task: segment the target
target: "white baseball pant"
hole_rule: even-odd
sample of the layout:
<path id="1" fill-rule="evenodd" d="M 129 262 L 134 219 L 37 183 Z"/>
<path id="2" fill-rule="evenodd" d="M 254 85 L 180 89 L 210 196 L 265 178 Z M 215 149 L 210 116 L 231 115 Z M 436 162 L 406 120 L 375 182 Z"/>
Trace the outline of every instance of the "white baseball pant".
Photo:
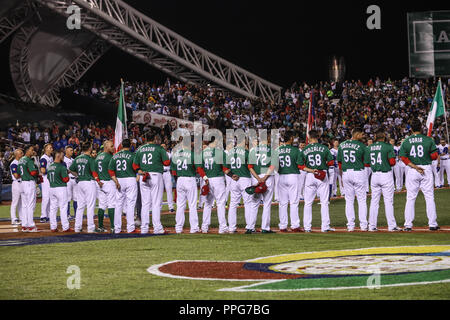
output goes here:
<path id="1" fill-rule="evenodd" d="M 443 185 L 443 178 L 441 181 L 441 177 L 440 173 L 442 170 L 442 164 L 441 167 L 438 173 L 437 168 L 437 166 L 438 160 L 433 160 L 431 165 L 434 179 L 434 185 L 435 187 L 439 187 L 442 183 Z"/>
<path id="2" fill-rule="evenodd" d="M 64 231 L 69 229 L 69 223 L 67 215 L 67 208 L 68 204 L 67 193 L 67 187 L 57 187 L 53 188 L 50 188 L 50 229 L 53 230 L 57 229 L 57 213 L 59 208 L 62 227 Z"/>
<path id="3" fill-rule="evenodd" d="M 230 193 L 231 195 L 230 204 L 228 212 L 228 218 L 229 232 L 231 233 L 236 231 L 237 217 L 237 208 L 240 202 L 241 198 L 243 198 L 244 202 L 245 222 L 246 220 L 247 228 L 251 222 L 250 218 L 252 206 L 252 201 L 251 197 L 245 190 L 246 188 L 251 186 L 251 178 L 245 177 L 240 177 L 238 181 L 232 180 Z"/>
<path id="4" fill-rule="evenodd" d="M 405 178 L 406 172 L 408 167 L 405 166 L 404 162 L 400 160 L 400 161 L 397 162 L 398 168 L 398 184 L 396 181 L 397 190 L 401 191 L 403 188 L 405 182 Z"/>
<path id="5" fill-rule="evenodd" d="M 21 191 L 22 213 L 22 227 L 34 228 L 35 224 L 33 219 L 36 202 L 36 185 L 35 181 L 21 181 Z"/>
<path id="6" fill-rule="evenodd" d="M 424 195 L 426 206 L 426 212 L 427 214 L 429 227 L 434 227 L 438 226 L 437 221 L 436 208 L 434 198 L 433 175 L 431 165 L 420 165 L 418 166 L 424 169 L 424 174 L 422 175 L 414 169 L 409 168 L 406 177 L 407 200 L 405 207 L 405 228 L 412 228 L 415 214 L 415 202 L 420 189 Z"/>
<path id="7" fill-rule="evenodd" d="M 197 202 L 197 183 L 195 177 L 179 177 L 177 180 L 177 201 L 176 220 L 175 231 L 180 234 L 183 230 L 185 220 L 185 216 L 186 202 L 189 206 L 189 211 L 190 233 L 195 233 L 199 231 L 198 215 L 196 206 Z"/>
<path id="8" fill-rule="evenodd" d="M 160 218 L 161 206 L 163 195 L 164 186 L 161 173 L 150 172 L 150 178 L 145 182 L 141 181 L 143 176 L 140 176 L 140 182 L 141 200 L 141 233 L 144 234 L 148 233 L 149 227 L 149 213 L 151 208 L 152 214 L 153 234 L 160 234 L 164 233 L 164 229 L 161 223 Z"/>
<path id="9" fill-rule="evenodd" d="M 328 171 L 329 171 L 329 180 L 330 180 L 329 184 L 332 186 L 331 189 L 332 195 L 331 193 L 330 197 L 336 195 L 337 195 L 337 181 L 339 173 L 337 169 L 333 166 L 334 167 L 330 167 Z"/>
<path id="10" fill-rule="evenodd" d="M 106 181 L 102 180 L 100 181 L 104 184 L 103 185 L 102 187 L 98 189 L 98 201 L 99 199 L 98 205 L 99 209 L 101 209 L 105 211 L 109 208 L 115 208 L 116 206 L 115 201 L 116 203 L 116 197 L 117 189 L 115 184 L 114 181 L 110 180 Z M 96 182 L 97 186 L 99 185 Z"/>
<path id="11" fill-rule="evenodd" d="M 78 198 L 77 202 L 78 206 L 76 211 L 75 224 L 75 232 L 79 232 L 82 230 L 83 216 L 86 207 L 87 223 L 87 231 L 92 233 L 95 229 L 94 218 L 94 213 L 96 201 L 96 182 L 93 180 L 90 181 L 80 181 L 77 186 Z"/>
<path id="12" fill-rule="evenodd" d="M 41 209 L 41 218 L 47 218 L 49 217 L 50 207 L 50 184 L 48 179 L 46 175 L 43 176 L 43 181 L 41 184 L 41 192 L 42 196 Z"/>
<path id="13" fill-rule="evenodd" d="M 75 201 L 77 201 L 77 184 L 75 180 L 75 177 L 74 179 L 70 178 L 69 182 L 67 184 L 67 190 L 68 202 L 72 200 Z"/>
<path id="14" fill-rule="evenodd" d="M 261 224 L 261 229 L 268 231 L 270 230 L 270 225 L 271 211 L 272 201 L 274 190 L 274 177 L 272 174 L 266 181 L 267 191 L 263 194 L 257 194 L 251 195 L 252 202 L 251 221 L 248 229 L 255 229 L 256 222 L 261 198 L 263 202 L 263 208 Z M 256 179 L 252 176 L 252 185 L 257 185 L 258 183 Z M 262 178 L 266 175 L 264 174 L 260 174 L 259 177 Z"/>
<path id="15" fill-rule="evenodd" d="M 280 176 L 278 172 L 274 172 L 274 197 L 275 201 L 279 202 L 279 178 Z"/>
<path id="16" fill-rule="evenodd" d="M 398 160 L 394 166 L 393 168 L 392 166 L 393 172 L 393 176 L 395 179 L 395 190 L 397 191 L 401 191 L 403 186 L 402 185 L 403 180 L 401 176 L 402 172 L 399 162 Z"/>
<path id="17" fill-rule="evenodd" d="M 167 199 L 169 210 L 170 210 L 174 209 L 173 192 L 173 188 L 172 177 L 170 171 L 167 171 L 163 173 L 163 178 L 164 188 L 166 192 Z"/>
<path id="18" fill-rule="evenodd" d="M 339 182 L 339 186 L 340 194 L 341 196 L 345 196 L 345 190 L 344 186 L 343 179 L 342 175 L 340 174 L 340 170 L 339 168 L 335 168 L 335 171 L 337 178 Z M 336 187 L 337 189 L 337 186 Z"/>
<path id="19" fill-rule="evenodd" d="M 228 229 L 225 212 L 225 208 L 226 200 L 225 196 L 226 192 L 225 179 L 224 177 L 213 177 L 208 179 L 210 192 L 206 197 L 206 200 L 203 212 L 202 223 L 202 232 L 208 232 L 210 224 L 212 207 L 215 199 L 217 204 L 217 213 L 219 225 L 219 233 L 224 233 L 228 231 Z"/>
<path id="20" fill-rule="evenodd" d="M 304 171 L 302 169 L 299 175 L 298 173 L 298 178 L 299 182 L 298 183 L 298 187 L 299 199 L 304 200 L 304 190 L 307 173 L 307 172 Z"/>
<path id="21" fill-rule="evenodd" d="M 347 169 L 343 174 L 343 181 L 345 188 L 345 195 L 346 205 L 345 210 L 347 221 L 347 228 L 352 230 L 355 226 L 355 215 L 354 204 L 355 194 L 358 202 L 358 213 L 360 225 L 360 229 L 367 229 L 368 224 L 367 217 L 367 196 L 366 192 L 367 174 L 365 170 L 354 171 L 353 169 Z"/>
<path id="22" fill-rule="evenodd" d="M 12 183 L 12 200 L 10 210 L 11 222 L 12 222 L 17 219 L 16 211 L 18 211 L 18 216 L 21 221 L 22 219 L 22 213 L 21 192 L 21 182 L 14 180 Z"/>
<path id="23" fill-rule="evenodd" d="M 392 171 L 387 172 L 372 172 L 371 189 L 372 189 L 370 206 L 369 213 L 369 228 L 373 229 L 377 228 L 377 222 L 379 206 L 379 203 L 382 193 L 384 202 L 386 219 L 388 224 L 388 230 L 392 230 L 397 227 L 397 226 L 394 214 L 394 208 L 393 204 L 394 200 L 394 190 L 395 192 L 394 181 Z"/>
<path id="24" fill-rule="evenodd" d="M 372 171 L 370 167 L 365 167 L 366 176 L 365 183 L 366 192 L 369 192 L 370 191 L 369 186 L 370 186 L 370 182 Z"/>
<path id="25" fill-rule="evenodd" d="M 206 201 L 206 196 L 202 196 L 200 192 L 199 194 L 199 200 L 198 204 L 199 208 L 203 208 L 204 205 Z M 200 186 L 199 184 L 200 189 L 201 191 L 201 189 L 205 184 L 204 180 L 202 179 L 200 179 Z"/>
<path id="26" fill-rule="evenodd" d="M 441 159 L 440 164 L 440 169 L 439 173 L 440 185 L 443 186 L 445 182 L 444 179 L 444 171 L 446 172 L 447 176 L 447 183 L 450 187 L 450 159 Z"/>
<path id="27" fill-rule="evenodd" d="M 311 230 L 312 224 L 312 205 L 317 194 L 320 198 L 321 210 L 321 230 L 324 231 L 330 229 L 329 206 L 329 180 L 327 175 L 323 180 L 316 179 L 313 173 L 307 173 L 305 184 L 305 192 L 304 190 L 305 199 L 303 215 L 303 220 L 304 230 Z"/>
<path id="28" fill-rule="evenodd" d="M 298 195 L 299 179 L 298 174 L 281 174 L 279 180 L 279 195 L 280 199 L 279 206 L 279 229 L 287 229 L 288 223 L 288 204 L 290 204 L 290 211 L 291 229 L 298 228 L 300 227 L 300 222 L 298 210 L 299 199 Z"/>
<path id="29" fill-rule="evenodd" d="M 127 233 L 134 232 L 135 228 L 134 212 L 137 196 L 137 183 L 135 177 L 128 177 L 126 178 L 117 178 L 121 188 L 115 193 L 116 197 L 115 201 L 114 222 L 114 233 L 120 233 L 122 229 L 122 217 L 123 208 L 125 208 L 127 224 Z M 115 189 L 115 183 L 114 186 Z"/>
<path id="30" fill-rule="evenodd" d="M 231 189 L 231 185 L 233 180 L 232 178 L 226 175 L 225 176 L 226 189 L 225 192 L 225 203 L 227 203 L 230 196 Z"/>

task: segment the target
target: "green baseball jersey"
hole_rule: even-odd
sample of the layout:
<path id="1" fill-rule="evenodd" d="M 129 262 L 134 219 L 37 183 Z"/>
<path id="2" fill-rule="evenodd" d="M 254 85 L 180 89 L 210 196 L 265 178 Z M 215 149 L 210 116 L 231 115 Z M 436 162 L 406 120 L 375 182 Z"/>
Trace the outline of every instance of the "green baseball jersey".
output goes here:
<path id="1" fill-rule="evenodd" d="M 153 144 L 148 144 L 141 146 L 137 151 L 133 163 L 139 165 L 140 169 L 145 172 L 150 172 L 163 173 L 164 169 L 163 161 L 169 160 L 166 150 L 159 145 Z"/>
<path id="2" fill-rule="evenodd" d="M 114 171 L 117 178 L 123 178 L 136 177 L 136 173 L 133 169 L 133 162 L 135 155 L 134 153 L 128 150 L 121 150 L 114 155 L 109 162 L 108 170 Z"/>
<path id="3" fill-rule="evenodd" d="M 279 165 L 278 174 L 299 174 L 299 170 L 298 165 L 301 165 L 300 158 L 300 151 L 298 148 L 291 145 L 280 146 L 277 150 L 277 153 L 279 161 Z"/>
<path id="4" fill-rule="evenodd" d="M 66 187 L 67 183 L 62 180 L 64 178 L 68 178 L 68 172 L 66 166 L 60 163 L 55 163 L 54 161 L 47 169 L 47 177 L 49 181 L 50 185 L 51 188 L 62 187 Z"/>
<path id="5" fill-rule="evenodd" d="M 38 170 L 33 160 L 26 156 L 24 156 L 19 160 L 18 165 L 18 173 L 20 174 L 22 182 L 23 181 L 33 181 L 36 179 L 30 174 L 32 171 L 36 171 Z"/>
<path id="6" fill-rule="evenodd" d="M 96 170 L 99 176 L 100 180 L 106 181 L 110 181 L 112 179 L 111 178 L 108 172 L 109 164 L 112 157 L 112 154 L 105 152 L 103 152 L 99 154 L 95 160 Z"/>
<path id="7" fill-rule="evenodd" d="M 250 172 L 248 168 L 249 151 L 243 148 L 239 147 L 235 147 L 229 151 L 226 157 L 226 167 L 231 169 L 232 174 L 236 174 L 237 176 L 242 177 L 251 178 Z"/>
<path id="8" fill-rule="evenodd" d="M 176 172 L 177 177 L 196 177 L 196 167 L 194 164 L 194 153 L 190 150 L 179 149 L 172 154 L 171 170 Z"/>
<path id="9" fill-rule="evenodd" d="M 327 170 L 329 167 L 327 163 L 334 160 L 333 156 L 330 151 L 326 146 L 319 143 L 313 143 L 307 145 L 300 153 L 300 165 L 306 165 L 307 168 L 321 170 Z"/>
<path id="10" fill-rule="evenodd" d="M 95 160 L 91 157 L 85 154 L 80 155 L 74 159 L 70 167 L 70 171 L 77 172 L 78 176 L 78 181 L 90 181 L 94 179 L 92 174 L 95 170 Z"/>
<path id="11" fill-rule="evenodd" d="M 208 178 L 219 177 L 224 177 L 223 166 L 226 162 L 225 154 L 223 149 L 207 147 L 207 148 L 203 150 L 202 155 L 202 166 Z"/>
<path id="12" fill-rule="evenodd" d="M 359 170 L 364 170 L 364 158 L 366 147 L 363 143 L 357 140 L 347 140 L 339 145 L 337 159 L 338 162 L 341 162 L 342 166 L 342 169 L 345 173 L 348 169 Z"/>
<path id="13" fill-rule="evenodd" d="M 422 134 L 415 134 L 405 139 L 400 148 L 399 157 L 407 157 L 413 164 L 418 165 L 430 165 L 432 161 L 430 155 L 438 151 L 433 139 Z"/>
<path id="14" fill-rule="evenodd" d="M 268 170 L 271 164 L 271 150 L 269 146 L 267 145 L 259 145 L 259 146 L 252 148 L 249 152 L 249 164 L 252 164 L 255 171 L 258 175 L 263 174 L 265 174 Z"/>
<path id="15" fill-rule="evenodd" d="M 384 142 L 376 142 L 366 148 L 366 154 L 364 158 L 366 164 L 370 164 L 370 166 L 373 172 L 387 172 L 391 171 L 391 166 L 388 159 L 396 157 L 394 149 L 392 145 Z"/>

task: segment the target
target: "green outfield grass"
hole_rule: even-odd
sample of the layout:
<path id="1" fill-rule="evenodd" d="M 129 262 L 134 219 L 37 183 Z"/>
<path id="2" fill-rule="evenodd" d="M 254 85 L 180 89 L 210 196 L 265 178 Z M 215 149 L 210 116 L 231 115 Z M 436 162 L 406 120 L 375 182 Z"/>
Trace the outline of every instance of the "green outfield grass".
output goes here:
<path id="1" fill-rule="evenodd" d="M 406 286 L 402 287 L 383 287 L 377 290 L 359 289 L 294 292 L 221 292 L 216 290 L 255 283 L 251 282 L 208 281 L 173 279 L 151 275 L 146 270 L 149 266 L 175 260 L 214 260 L 239 261 L 280 254 L 310 251 L 333 250 L 385 246 L 408 246 L 413 245 L 450 244 L 450 233 L 319 233 L 301 234 L 261 234 L 245 235 L 189 234 L 129 239 L 15 247 L 0 247 L 1 266 L 0 271 L 0 299 L 450 299 L 450 283 Z M 447 204 L 450 194 L 450 190 L 435 191 L 439 225 L 450 225 L 450 211 Z M 345 226 L 344 200 L 334 200 L 330 205 L 332 226 L 341 227 Z M 81 270 L 81 290 L 69 290 L 66 286 L 68 275 L 66 271 L 69 265 L 78 265 Z M 421 194 L 416 201 L 416 226 L 426 226 L 425 203 Z M 395 214 L 399 225 L 404 224 L 403 213 L 406 194 L 397 194 L 395 198 Z M 313 227 L 320 227 L 320 205 L 313 205 Z M 174 216 L 162 216 L 163 225 L 173 227 L 174 223 Z M 272 225 L 276 226 L 278 222 L 278 207 L 274 206 L 272 212 Z M 379 226 L 386 226 L 382 205 L 379 220 Z M 238 210 L 240 228 L 244 226 L 243 209 Z M 9 207 L 2 206 L 0 210 L 1 216 L 8 216 Z M 217 225 L 217 217 L 213 214 L 213 227 Z M 303 205 L 300 204 L 301 222 Z"/>

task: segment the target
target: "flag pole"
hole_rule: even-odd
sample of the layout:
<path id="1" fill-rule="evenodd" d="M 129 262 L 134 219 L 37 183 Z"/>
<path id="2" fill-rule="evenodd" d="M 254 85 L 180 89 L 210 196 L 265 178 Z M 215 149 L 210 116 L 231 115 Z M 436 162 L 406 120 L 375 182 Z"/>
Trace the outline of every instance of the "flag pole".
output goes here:
<path id="1" fill-rule="evenodd" d="M 442 89 L 442 82 L 440 77 L 439 80 L 439 84 L 441 88 L 440 87 L 443 96 L 443 100 L 444 114 L 444 119 L 446 127 L 447 139 L 446 143 L 450 143 L 449 138 L 449 134 L 447 121 L 446 114 L 445 102 L 446 98 L 446 92 L 443 92 Z"/>
<path id="2" fill-rule="evenodd" d="M 128 138 L 127 121 L 127 115 L 125 101 L 125 97 L 124 90 L 122 90 L 123 94 L 122 95 L 122 102 L 124 113 L 125 127 L 124 138 Z M 125 89 L 123 88 L 124 84 L 123 80 L 121 77 L 121 89 Z"/>

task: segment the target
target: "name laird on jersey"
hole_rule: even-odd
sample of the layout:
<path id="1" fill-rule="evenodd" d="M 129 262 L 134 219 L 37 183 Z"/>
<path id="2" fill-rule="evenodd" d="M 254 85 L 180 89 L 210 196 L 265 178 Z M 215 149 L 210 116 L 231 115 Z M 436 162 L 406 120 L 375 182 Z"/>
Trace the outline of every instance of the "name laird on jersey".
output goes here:
<path id="1" fill-rule="evenodd" d="M 349 148 L 357 150 L 359 150 L 360 146 L 359 144 L 351 143 L 343 143 L 339 146 L 342 148 Z"/>
<path id="2" fill-rule="evenodd" d="M 315 146 L 311 147 L 305 149 L 307 150 L 303 150 L 303 152 L 306 156 L 307 155 L 312 152 L 324 152 L 325 150 L 325 148 L 321 146 Z"/>
<path id="3" fill-rule="evenodd" d="M 408 139 L 409 143 L 422 143 L 423 141 L 422 142 L 422 137 L 413 137 Z"/>

